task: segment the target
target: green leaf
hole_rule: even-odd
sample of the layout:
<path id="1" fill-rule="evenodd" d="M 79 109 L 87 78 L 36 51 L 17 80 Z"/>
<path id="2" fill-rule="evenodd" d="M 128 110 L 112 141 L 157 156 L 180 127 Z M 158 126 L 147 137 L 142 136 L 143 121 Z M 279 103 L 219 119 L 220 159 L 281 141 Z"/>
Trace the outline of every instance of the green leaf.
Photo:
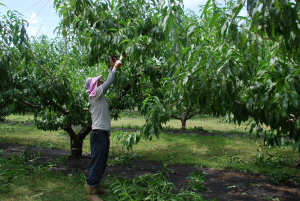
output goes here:
<path id="1" fill-rule="evenodd" d="M 298 150 L 299 152 L 300 148 L 300 138 L 293 146 L 293 151 L 294 151 Z"/>
<path id="2" fill-rule="evenodd" d="M 241 50 L 241 49 L 245 47 L 247 39 L 246 35 L 242 35 L 241 37 L 240 35 L 240 41 L 237 47 Z"/>
<path id="3" fill-rule="evenodd" d="M 165 17 L 163 23 L 163 31 L 165 31 L 168 23 L 167 24 L 169 17 L 169 15 L 168 15 L 166 16 Z"/>
<path id="4" fill-rule="evenodd" d="M 189 27 L 189 28 L 187 32 L 187 37 L 191 34 L 196 27 L 197 26 L 193 26 Z"/>
<path id="5" fill-rule="evenodd" d="M 188 81 L 189 77 L 187 75 L 183 80 L 183 86 L 185 86 Z"/>
<path id="6" fill-rule="evenodd" d="M 266 91 L 262 97 L 262 99 L 261 99 L 263 104 L 265 104 L 268 100 L 269 97 L 267 92 Z"/>
<path id="7" fill-rule="evenodd" d="M 205 15 L 206 17 L 207 11 L 209 8 L 209 7 L 213 6 L 211 4 L 210 6 L 211 0 L 208 0 L 206 3 L 202 13 L 200 17 L 200 19 L 203 19 L 203 15 Z"/>
<path id="8" fill-rule="evenodd" d="M 165 2 L 165 0 L 160 0 L 159 3 L 159 9 L 161 10 Z"/>
<path id="9" fill-rule="evenodd" d="M 181 59 L 182 59 L 184 54 L 190 49 L 190 47 L 186 47 L 182 52 L 181 55 Z"/>
<path id="10" fill-rule="evenodd" d="M 239 13 L 243 7 L 245 3 L 245 0 L 238 0 L 238 2 L 232 10 L 232 19 L 234 19 Z"/>
<path id="11" fill-rule="evenodd" d="M 131 39 L 126 39 L 122 41 L 119 45 L 119 48 L 121 44 L 128 41 L 131 41 Z"/>
<path id="12" fill-rule="evenodd" d="M 214 15 L 210 20 L 209 28 L 212 29 L 216 23 L 217 19 L 219 19 L 219 18 L 221 15 L 221 13 L 215 13 Z"/>
<path id="13" fill-rule="evenodd" d="M 221 29 L 221 35 L 224 39 L 225 38 L 227 27 L 228 29 L 228 21 L 226 20 L 223 25 Z"/>
<path id="14" fill-rule="evenodd" d="M 165 37 L 166 42 L 169 38 L 170 32 L 172 28 L 173 22 L 171 15 L 167 20 L 166 24 Z"/>
<path id="15" fill-rule="evenodd" d="M 285 91 L 282 95 L 282 106 L 284 110 L 287 110 L 288 106 L 288 95 Z"/>
<path id="16" fill-rule="evenodd" d="M 290 92 L 288 92 L 289 101 L 297 110 L 298 106 L 298 101 L 296 97 Z"/>
<path id="17" fill-rule="evenodd" d="M 143 38 L 148 38 L 148 36 L 143 36 L 138 38 L 134 41 L 137 42 L 140 40 L 145 39 Z"/>

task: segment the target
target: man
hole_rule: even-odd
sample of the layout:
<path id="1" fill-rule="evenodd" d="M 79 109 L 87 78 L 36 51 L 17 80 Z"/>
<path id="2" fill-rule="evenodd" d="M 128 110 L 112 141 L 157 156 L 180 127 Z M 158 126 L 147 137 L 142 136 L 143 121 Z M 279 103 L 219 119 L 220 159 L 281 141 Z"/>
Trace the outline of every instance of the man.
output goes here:
<path id="1" fill-rule="evenodd" d="M 93 78 L 87 78 L 85 85 L 85 88 L 89 94 L 89 99 L 91 108 L 92 120 L 92 130 L 90 135 L 91 155 L 91 160 L 90 173 L 89 178 L 86 183 L 86 190 L 88 194 L 88 201 L 103 201 L 96 194 L 103 194 L 108 192 L 108 189 L 103 189 L 100 185 L 101 178 L 105 170 L 107 161 L 110 143 L 109 139 L 111 126 L 111 121 L 108 102 L 105 95 L 110 86 L 115 79 L 115 73 L 122 64 L 120 60 L 116 61 L 112 56 L 111 58 L 110 66 L 113 68 L 109 74 L 107 79 L 104 83 L 101 79 L 103 75 Z"/>

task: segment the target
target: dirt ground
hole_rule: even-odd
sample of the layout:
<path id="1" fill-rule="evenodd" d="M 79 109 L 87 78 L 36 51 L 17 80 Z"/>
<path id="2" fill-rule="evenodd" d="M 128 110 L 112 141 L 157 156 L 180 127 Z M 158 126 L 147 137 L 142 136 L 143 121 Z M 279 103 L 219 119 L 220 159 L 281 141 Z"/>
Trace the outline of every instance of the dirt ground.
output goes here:
<path id="1" fill-rule="evenodd" d="M 186 189 L 188 187 L 187 178 L 190 173 L 198 170 L 206 172 L 206 176 L 207 180 L 204 184 L 208 190 L 204 192 L 199 192 L 208 200 L 216 199 L 221 201 L 226 200 L 271 200 L 277 198 L 280 200 L 291 201 L 300 201 L 300 187 L 290 183 L 281 186 L 270 183 L 270 180 L 266 179 L 267 175 L 251 173 L 239 172 L 202 168 L 172 164 L 168 164 L 168 171 L 170 180 L 175 186 L 173 193 L 178 193 L 182 188 Z M 138 175 L 152 174 L 161 171 L 163 164 L 161 163 L 138 160 L 134 160 L 128 165 L 122 165 L 108 166 L 105 172 L 103 179 L 106 179 L 111 173 L 123 175 L 124 177 L 133 178 Z M 85 153 L 80 157 L 69 157 L 67 163 L 60 166 L 51 168 L 54 171 L 59 171 L 67 174 L 84 173 L 88 178 L 90 162 L 89 154 Z M 44 162 L 50 159 L 56 159 L 60 156 L 68 156 L 70 152 L 57 149 L 53 149 L 35 148 L 29 147 L 32 152 L 42 151 L 43 153 L 40 162 Z M 3 149 L 4 157 L 14 153 L 20 153 L 25 150 L 26 146 L 17 144 L 5 143 L 0 143 L 0 150 Z"/>

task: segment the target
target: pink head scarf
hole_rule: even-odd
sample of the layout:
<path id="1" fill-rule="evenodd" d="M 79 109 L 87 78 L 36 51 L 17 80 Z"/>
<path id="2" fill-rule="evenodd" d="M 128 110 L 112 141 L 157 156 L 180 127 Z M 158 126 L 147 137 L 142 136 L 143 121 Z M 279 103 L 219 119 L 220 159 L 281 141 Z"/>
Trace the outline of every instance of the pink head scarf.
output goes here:
<path id="1" fill-rule="evenodd" d="M 100 81 L 103 75 L 99 75 L 101 76 L 98 76 L 94 78 L 88 78 L 86 79 L 85 88 L 89 94 L 89 97 L 94 96 L 96 95 L 97 85 L 97 83 L 100 78 Z"/>

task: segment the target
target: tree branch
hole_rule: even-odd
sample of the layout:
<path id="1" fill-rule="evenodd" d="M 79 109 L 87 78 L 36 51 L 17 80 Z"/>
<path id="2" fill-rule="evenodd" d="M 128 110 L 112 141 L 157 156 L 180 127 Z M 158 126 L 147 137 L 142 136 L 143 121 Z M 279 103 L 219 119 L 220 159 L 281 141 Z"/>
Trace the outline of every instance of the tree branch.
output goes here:
<path id="1" fill-rule="evenodd" d="M 182 101 L 184 98 L 181 98 L 180 100 L 164 108 L 165 109 L 166 109 Z"/>
<path id="2" fill-rule="evenodd" d="M 188 116 L 187 119 L 189 119 L 196 115 L 198 113 L 196 112 L 194 113 L 193 114 Z"/>
<path id="3" fill-rule="evenodd" d="M 236 103 L 240 105 L 243 105 L 243 103 L 239 101 L 235 100 Z"/>
<path id="4" fill-rule="evenodd" d="M 187 117 L 190 111 L 191 107 L 192 106 L 189 106 L 185 115 L 184 118 L 187 119 Z"/>
<path id="5" fill-rule="evenodd" d="M 165 109 L 166 109 L 182 101 L 184 98 L 183 98 L 178 101 L 164 108 Z M 143 126 L 140 128 L 143 128 L 146 124 L 152 120 L 153 116 L 149 119 L 149 120 L 145 122 Z M 141 130 L 141 129 L 133 133 L 134 134 Z"/>
<path id="6" fill-rule="evenodd" d="M 183 119 L 175 115 L 171 115 L 172 118 L 180 120 Z"/>
<path id="7" fill-rule="evenodd" d="M 144 87 L 153 88 L 151 85 L 136 85 L 139 86 Z"/>
<path id="8" fill-rule="evenodd" d="M 21 99 L 17 98 L 18 101 L 31 108 L 36 109 L 40 109 L 42 108 L 38 105 L 34 105 L 30 103 L 28 103 L 28 102 Z"/>
<path id="9" fill-rule="evenodd" d="M 52 100 L 48 100 L 51 104 L 51 105 L 56 107 L 56 109 L 57 107 L 59 111 L 65 115 L 68 115 L 69 113 L 69 111 L 66 111 L 56 103 Z"/>
<path id="10" fill-rule="evenodd" d="M 37 65 L 50 77 L 53 82 L 54 78 L 43 68 L 40 64 L 38 64 L 36 60 L 31 56 L 30 58 L 37 64 L 35 65 Z"/>
<path id="11" fill-rule="evenodd" d="M 88 134 L 89 134 L 92 129 L 92 128 L 89 124 L 87 127 L 83 127 L 78 134 L 78 136 L 82 137 L 83 140 Z"/>
<path id="12" fill-rule="evenodd" d="M 62 126 L 63 131 L 64 130 L 70 135 L 71 139 L 74 139 L 75 134 L 76 135 L 73 129 L 72 128 L 71 124 L 66 125 Z"/>
<path id="13" fill-rule="evenodd" d="M 41 109 L 41 106 L 32 104 L 19 98 L 17 98 L 18 101 L 27 106 L 34 109 Z M 65 115 L 67 115 L 71 112 L 69 111 L 67 111 L 65 110 L 52 100 L 47 99 L 50 103 L 52 105 L 56 107 L 61 112 Z M 87 112 L 90 110 L 87 108 L 83 108 L 82 111 Z"/>

